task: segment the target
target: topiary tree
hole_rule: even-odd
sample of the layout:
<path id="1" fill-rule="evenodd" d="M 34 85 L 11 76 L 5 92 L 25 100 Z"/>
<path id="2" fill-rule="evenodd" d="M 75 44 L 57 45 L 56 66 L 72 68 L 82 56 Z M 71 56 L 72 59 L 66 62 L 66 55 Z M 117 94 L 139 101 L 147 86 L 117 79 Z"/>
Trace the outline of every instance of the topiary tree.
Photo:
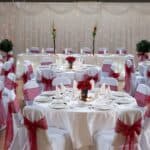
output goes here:
<path id="1" fill-rule="evenodd" d="M 0 45 L 0 49 L 4 52 L 8 53 L 8 52 L 12 51 L 13 47 L 13 45 L 11 41 L 7 39 L 5 39 L 1 41 Z"/>

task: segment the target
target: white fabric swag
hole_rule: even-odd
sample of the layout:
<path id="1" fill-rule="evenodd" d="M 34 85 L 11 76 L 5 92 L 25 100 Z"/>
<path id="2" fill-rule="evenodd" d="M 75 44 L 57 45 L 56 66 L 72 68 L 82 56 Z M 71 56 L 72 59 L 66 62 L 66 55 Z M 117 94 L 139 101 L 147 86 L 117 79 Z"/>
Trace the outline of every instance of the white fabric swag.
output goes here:
<path id="1" fill-rule="evenodd" d="M 60 3 L 41 3 L 17 2 L 5 3 L 1 2 L 0 5 L 0 22 L 1 26 L 0 31 L 0 39 L 8 38 L 12 40 L 14 44 L 15 53 L 25 52 L 25 48 L 36 47 L 45 48 L 49 47 L 53 47 L 53 42 L 51 33 L 53 21 L 56 27 L 56 52 L 62 52 L 64 48 L 68 47 L 72 47 L 74 51 L 79 52 L 82 47 L 92 47 L 92 32 L 95 25 L 97 26 L 96 44 L 95 46 L 97 50 L 101 47 L 108 47 L 112 51 L 119 47 L 124 47 L 128 49 L 130 53 L 135 53 L 135 47 L 136 43 L 142 39 L 150 40 L 150 32 L 149 28 L 150 20 L 150 3 L 111 3 L 89 2 Z"/>

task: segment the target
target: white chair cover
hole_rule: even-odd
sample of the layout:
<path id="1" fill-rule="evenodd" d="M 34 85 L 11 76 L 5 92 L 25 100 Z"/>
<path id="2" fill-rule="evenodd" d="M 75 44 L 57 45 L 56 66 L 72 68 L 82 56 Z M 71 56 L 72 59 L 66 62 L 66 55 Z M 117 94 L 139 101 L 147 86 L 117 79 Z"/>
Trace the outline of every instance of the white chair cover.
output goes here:
<path id="1" fill-rule="evenodd" d="M 68 141 L 66 141 L 66 132 L 64 130 L 55 128 L 41 129 L 39 127 L 37 131 L 36 129 L 37 140 L 37 149 L 40 150 L 59 150 L 61 147 L 61 150 L 72 150 L 72 147 L 68 147 L 68 145 L 66 145 Z M 42 110 L 42 108 L 35 106 L 26 106 L 23 111 L 23 113 L 26 118 L 33 123 L 36 121 L 37 122 L 42 119 L 43 119 L 44 123 L 47 124 L 47 122 L 44 114 Z M 27 144 L 28 146 L 30 145 L 28 144 Z"/>
<path id="2" fill-rule="evenodd" d="M 25 85 L 24 83 L 23 91 L 24 95 L 24 99 L 27 105 L 29 105 L 33 103 L 35 97 L 39 95 L 40 95 L 41 91 L 39 86 L 35 80 L 29 80 Z"/>
<path id="3" fill-rule="evenodd" d="M 29 50 L 30 53 L 40 53 L 41 52 L 39 48 L 37 47 L 31 47 Z"/>
<path id="4" fill-rule="evenodd" d="M 132 126 L 137 122 L 138 122 L 139 129 L 141 126 L 142 114 L 138 109 L 134 109 L 136 110 L 128 110 L 121 112 L 116 123 L 116 127 L 114 132 L 114 130 L 108 130 L 100 132 L 97 133 L 94 138 L 96 145 L 96 150 L 122 150 L 124 147 L 129 150 L 133 150 L 134 149 L 129 149 L 129 141 L 125 141 L 127 140 L 127 137 L 120 132 L 118 134 L 118 129 L 119 125 L 118 120 L 119 120 L 124 124 L 128 126 L 128 129 L 123 130 L 127 132 L 129 132 L 126 130 L 130 130 L 131 127 L 134 130 Z M 134 139 L 133 144 L 136 150 L 140 150 L 139 137 L 139 136 L 135 131 L 135 135 Z M 131 131 L 129 133 L 133 131 L 131 129 Z M 141 130 L 141 129 L 138 130 L 142 131 Z"/>
<path id="5" fill-rule="evenodd" d="M 150 99 L 150 87 L 146 86 L 148 85 L 143 84 L 139 84 L 135 93 L 135 96 L 134 96 L 136 100 L 138 105 L 142 107 L 146 106 L 148 99 Z"/>
<path id="6" fill-rule="evenodd" d="M 108 52 L 108 48 L 99 48 L 98 53 L 99 54 L 107 54 Z"/>
<path id="7" fill-rule="evenodd" d="M 116 50 L 116 54 L 127 54 L 127 49 L 123 48 L 117 48 Z"/>
<path id="8" fill-rule="evenodd" d="M 53 54 L 54 52 L 54 48 L 46 48 L 45 51 L 45 53 Z"/>
<path id="9" fill-rule="evenodd" d="M 102 66 L 102 70 L 101 75 L 103 77 L 108 77 L 110 72 L 111 72 L 111 67 L 113 63 L 114 62 L 110 59 L 105 59 L 103 62 Z"/>
<path id="10" fill-rule="evenodd" d="M 141 148 L 143 150 L 149 150 L 150 148 L 150 106 L 148 106 L 146 110 L 144 115 L 143 130 L 141 136 L 141 138 L 140 142 Z"/>

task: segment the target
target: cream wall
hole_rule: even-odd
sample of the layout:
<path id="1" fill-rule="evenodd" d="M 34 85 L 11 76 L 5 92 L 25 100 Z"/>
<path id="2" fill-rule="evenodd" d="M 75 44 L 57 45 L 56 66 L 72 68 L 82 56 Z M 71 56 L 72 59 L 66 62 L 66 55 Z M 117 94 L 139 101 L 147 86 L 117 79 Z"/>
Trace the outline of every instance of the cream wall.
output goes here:
<path id="1" fill-rule="evenodd" d="M 135 46 L 138 41 L 142 39 L 146 39 L 150 40 L 150 3 L 106 3 L 88 2 L 84 3 L 80 2 L 74 3 L 0 3 L 0 39 L 7 38 L 11 39 L 14 44 L 15 53 L 25 52 L 25 49 L 33 46 L 44 47 L 53 47 L 52 43 L 51 32 L 50 34 L 51 27 L 54 21 L 57 31 L 57 37 L 56 42 L 57 52 L 63 51 L 61 50 L 66 47 L 71 47 L 75 49 L 75 51 L 79 51 L 80 47 L 86 46 L 91 47 L 92 43 L 92 31 L 94 26 L 97 25 L 98 29 L 96 40 L 96 48 L 103 47 L 107 47 L 113 50 L 117 47 L 124 47 L 128 48 L 131 53 L 135 53 Z"/>

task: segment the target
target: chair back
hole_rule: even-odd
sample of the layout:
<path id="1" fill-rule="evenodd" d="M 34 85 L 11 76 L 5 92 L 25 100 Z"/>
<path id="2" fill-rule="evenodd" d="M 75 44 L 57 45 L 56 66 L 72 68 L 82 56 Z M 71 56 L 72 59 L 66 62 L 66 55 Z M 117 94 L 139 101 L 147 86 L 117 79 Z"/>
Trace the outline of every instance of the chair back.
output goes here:
<path id="1" fill-rule="evenodd" d="M 31 47 L 29 50 L 29 52 L 34 54 L 35 53 L 40 53 L 41 52 L 39 48 L 37 47 Z"/>
<path id="2" fill-rule="evenodd" d="M 36 96 L 40 95 L 41 91 L 39 86 L 35 80 L 30 80 L 25 84 L 24 85 L 23 91 L 24 95 L 24 100 L 27 101 L 32 101 L 33 102 Z"/>
<path id="3" fill-rule="evenodd" d="M 92 54 L 92 50 L 91 49 L 87 47 L 83 47 L 81 50 L 81 54 Z"/>
<path id="4" fill-rule="evenodd" d="M 136 90 L 135 95 L 136 96 L 134 96 L 138 105 L 138 106 L 142 107 L 146 106 L 146 105 L 148 102 L 149 100 L 150 102 L 149 98 L 150 100 L 150 87 L 145 84 L 139 84 Z"/>
<path id="5" fill-rule="evenodd" d="M 136 109 L 131 109 L 133 110 L 126 110 L 122 112 L 121 113 L 118 118 L 116 123 L 115 132 L 115 136 L 112 144 L 114 147 L 118 147 L 124 149 L 132 150 L 135 149 L 135 145 L 136 147 L 139 141 L 139 136 L 141 132 L 142 126 L 142 112 L 140 110 Z"/>
<path id="6" fill-rule="evenodd" d="M 127 54 L 127 49 L 123 48 L 117 48 L 116 50 L 116 54 Z"/>
<path id="7" fill-rule="evenodd" d="M 54 48 L 46 48 L 45 51 L 45 53 L 52 54 L 54 53 Z"/>
<path id="8" fill-rule="evenodd" d="M 49 139 L 47 131 L 48 129 L 47 121 L 45 116 L 41 108 L 32 106 L 25 106 L 23 110 L 24 122 L 24 124 L 27 130 L 28 136 L 28 140 L 29 144 L 28 145 L 30 150 L 52 150 L 51 145 L 51 143 Z"/>
<path id="9" fill-rule="evenodd" d="M 98 53 L 99 54 L 107 54 L 108 52 L 108 48 L 99 48 Z"/>

